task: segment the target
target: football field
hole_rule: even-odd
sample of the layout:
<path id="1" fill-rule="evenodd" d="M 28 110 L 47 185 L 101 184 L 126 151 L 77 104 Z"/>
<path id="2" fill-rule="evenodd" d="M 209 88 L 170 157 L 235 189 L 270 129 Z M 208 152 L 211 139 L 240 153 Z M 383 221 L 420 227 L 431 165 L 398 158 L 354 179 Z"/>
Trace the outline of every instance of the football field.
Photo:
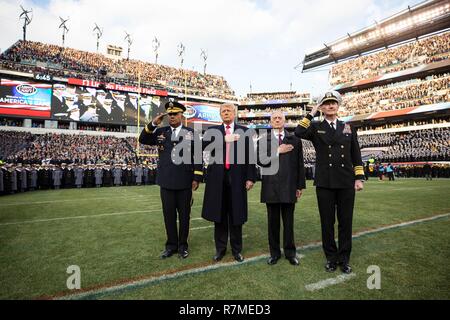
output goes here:
<path id="1" fill-rule="evenodd" d="M 325 262 L 320 242 L 320 223 L 314 186 L 310 182 L 295 210 L 295 234 L 301 266 L 293 267 L 285 258 L 273 266 L 267 265 L 268 248 L 266 207 L 259 202 L 260 182 L 249 193 L 249 222 L 243 226 L 244 263 L 233 262 L 230 247 L 222 263 L 212 263 L 214 253 L 213 224 L 200 218 L 204 185 L 194 194 L 189 238 L 190 256 L 184 260 L 174 256 L 165 260 L 159 258 L 166 240 L 158 186 L 152 186 L 38 191 L 0 197 L 0 299 L 40 299 L 44 298 L 73 299 L 334 299 L 450 299 L 450 180 L 401 179 L 393 182 L 371 179 L 365 185 L 365 191 L 357 193 L 353 227 L 354 238 L 351 264 L 354 271 L 351 276 L 343 276 L 341 272 L 327 273 L 323 267 Z M 68 290 L 68 266 L 79 266 L 81 290 Z M 373 284 L 373 265 L 378 271 L 379 289 L 368 289 L 368 282 Z"/>

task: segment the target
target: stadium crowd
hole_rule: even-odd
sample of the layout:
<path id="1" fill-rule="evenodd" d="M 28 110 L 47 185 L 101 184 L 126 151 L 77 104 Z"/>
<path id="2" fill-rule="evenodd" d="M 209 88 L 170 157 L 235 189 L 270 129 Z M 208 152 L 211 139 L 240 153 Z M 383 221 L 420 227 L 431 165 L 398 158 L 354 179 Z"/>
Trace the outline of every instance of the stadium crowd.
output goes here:
<path id="1" fill-rule="evenodd" d="M 450 117 L 445 117 L 441 118 L 424 120 L 416 120 L 406 121 L 398 123 L 389 123 L 382 125 L 375 126 L 371 125 L 367 125 L 360 128 L 361 131 L 377 130 L 394 129 L 407 127 L 414 126 L 418 126 L 434 124 L 445 124 L 450 122 Z"/>
<path id="2" fill-rule="evenodd" d="M 278 111 L 282 111 L 285 115 L 294 115 L 299 116 L 303 115 L 304 111 L 302 106 L 298 106 L 294 107 L 268 107 L 263 109 L 259 108 L 249 109 L 250 108 L 245 108 L 242 110 L 238 110 L 238 117 L 239 119 L 243 118 L 266 117 L 269 119 L 272 112 L 276 110 Z"/>
<path id="3" fill-rule="evenodd" d="M 380 52 L 350 60 L 333 66 L 330 72 L 330 85 L 336 85 L 374 77 L 399 71 L 434 62 L 445 60 L 450 58 L 450 32 L 436 35 L 407 44 L 387 49 Z"/>
<path id="4" fill-rule="evenodd" d="M 301 93 L 293 91 L 288 91 L 290 92 L 283 92 L 261 93 L 248 93 L 246 97 L 240 99 L 240 102 L 261 101 L 261 102 L 273 100 L 278 100 L 301 99 L 309 99 L 310 97 L 310 93 Z"/>
<path id="5" fill-rule="evenodd" d="M 140 145 L 141 153 L 151 155 L 146 158 L 136 158 L 135 147 L 137 143 L 136 138 L 120 138 L 113 136 L 102 136 L 59 134 L 34 134 L 22 132 L 0 131 L 0 159 L 8 163 L 37 164 L 49 163 L 50 164 L 96 164 L 100 163 L 115 164 L 130 164 L 135 165 L 144 161 L 155 164 L 156 160 L 154 156 L 158 153 L 155 147 Z"/>
<path id="6" fill-rule="evenodd" d="M 270 125 L 270 121 L 268 117 L 267 119 L 249 120 L 240 120 L 239 123 L 240 124 L 251 127 L 258 126 L 269 127 Z M 302 119 L 296 119 L 288 118 L 285 123 L 286 127 L 291 127 L 291 128 L 295 127 L 300 124 L 301 120 Z"/>
<path id="7" fill-rule="evenodd" d="M 450 128 L 437 128 L 435 129 L 419 130 L 415 131 L 395 133 L 387 133 L 359 136 L 358 138 L 361 148 L 374 147 L 389 147 L 379 155 L 377 160 L 383 162 L 402 162 L 425 161 L 450 161 Z"/>
<path id="8" fill-rule="evenodd" d="M 424 80 L 419 79 L 415 79 L 365 90 L 348 93 L 343 96 L 343 105 L 340 111 L 340 115 L 344 116 L 351 115 L 365 114 L 377 112 L 401 109 L 445 102 L 450 101 L 450 74 L 446 73 L 441 75 L 433 75 Z"/>
<path id="9" fill-rule="evenodd" d="M 200 73 L 196 71 L 176 68 L 137 60 L 119 59 L 112 59 L 102 54 L 94 53 L 37 42 L 20 40 L 1 54 L 2 67 L 18 71 L 33 72 L 45 72 L 55 76 L 72 77 L 79 77 L 91 80 L 103 80 L 119 84 L 132 84 L 137 85 L 140 79 L 143 86 L 164 88 L 172 92 L 185 93 L 185 80 L 189 94 L 233 100 L 236 100 L 235 95 L 224 78 L 220 76 Z M 106 71 L 106 76 L 99 73 L 100 70 Z"/>

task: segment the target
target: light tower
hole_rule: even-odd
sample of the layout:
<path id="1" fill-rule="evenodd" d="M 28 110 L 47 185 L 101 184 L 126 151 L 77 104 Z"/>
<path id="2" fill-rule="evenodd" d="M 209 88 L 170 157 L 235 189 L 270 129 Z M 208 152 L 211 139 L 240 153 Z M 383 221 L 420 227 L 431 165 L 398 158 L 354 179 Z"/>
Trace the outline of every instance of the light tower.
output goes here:
<path id="1" fill-rule="evenodd" d="M 66 23 L 69 19 L 70 18 L 64 19 L 60 17 L 59 16 L 61 23 L 59 26 L 60 29 L 62 29 L 62 45 L 64 48 L 65 42 L 65 36 L 67 32 L 68 34 L 69 29 L 67 28 Z"/>
<path id="2" fill-rule="evenodd" d="M 97 54 L 99 51 L 99 41 L 103 34 L 103 32 L 101 28 L 95 23 L 95 27 L 94 27 L 93 31 L 96 35 L 97 43 Z"/>
<path id="3" fill-rule="evenodd" d="M 30 17 L 29 14 L 32 13 L 32 8 L 31 10 L 27 10 L 20 6 L 22 10 L 22 12 L 19 17 L 19 19 L 23 19 L 24 20 L 23 29 L 23 41 L 26 41 L 26 33 L 27 27 L 31 22 L 33 18 L 33 16 Z"/>

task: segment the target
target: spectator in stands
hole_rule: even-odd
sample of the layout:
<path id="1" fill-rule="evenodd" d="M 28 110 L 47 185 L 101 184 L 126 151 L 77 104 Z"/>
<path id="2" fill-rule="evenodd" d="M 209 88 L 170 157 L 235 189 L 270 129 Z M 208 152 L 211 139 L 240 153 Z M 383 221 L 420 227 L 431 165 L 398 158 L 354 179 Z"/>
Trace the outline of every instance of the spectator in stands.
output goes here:
<path id="1" fill-rule="evenodd" d="M 32 73 L 46 72 L 56 76 L 82 78 L 99 81 L 104 80 L 123 85 L 141 85 L 145 87 L 162 87 L 174 93 L 185 93 L 185 85 L 187 88 L 187 94 L 232 100 L 236 100 L 233 92 L 224 78 L 219 76 L 201 73 L 195 71 L 181 69 L 134 60 L 125 59 L 116 61 L 102 54 L 94 53 L 42 43 L 29 41 L 19 41 L 0 55 L 1 63 L 3 68 Z M 106 76 L 99 75 L 100 68 L 108 71 Z M 45 68 L 38 66 L 36 62 L 44 63 L 47 67 Z M 27 64 L 20 63 L 27 62 Z"/>
<path id="2" fill-rule="evenodd" d="M 441 34 L 436 35 L 410 43 L 369 55 L 364 56 L 338 64 L 332 67 L 330 76 L 331 80 L 331 85 L 336 85 L 374 77 L 411 68 L 422 65 L 443 60 L 450 58 L 450 32 L 446 32 Z"/>

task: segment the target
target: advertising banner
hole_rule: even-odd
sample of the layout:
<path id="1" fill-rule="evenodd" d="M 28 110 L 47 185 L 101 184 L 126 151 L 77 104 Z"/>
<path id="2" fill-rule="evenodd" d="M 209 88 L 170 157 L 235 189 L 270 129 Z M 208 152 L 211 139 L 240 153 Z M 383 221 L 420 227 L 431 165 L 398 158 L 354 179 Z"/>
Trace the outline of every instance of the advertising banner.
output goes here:
<path id="1" fill-rule="evenodd" d="M 10 115 L 30 117 L 36 117 L 49 118 L 51 114 L 51 85 L 37 82 L 23 81 L 4 79 L 0 79 L 0 114 L 5 115 Z"/>

